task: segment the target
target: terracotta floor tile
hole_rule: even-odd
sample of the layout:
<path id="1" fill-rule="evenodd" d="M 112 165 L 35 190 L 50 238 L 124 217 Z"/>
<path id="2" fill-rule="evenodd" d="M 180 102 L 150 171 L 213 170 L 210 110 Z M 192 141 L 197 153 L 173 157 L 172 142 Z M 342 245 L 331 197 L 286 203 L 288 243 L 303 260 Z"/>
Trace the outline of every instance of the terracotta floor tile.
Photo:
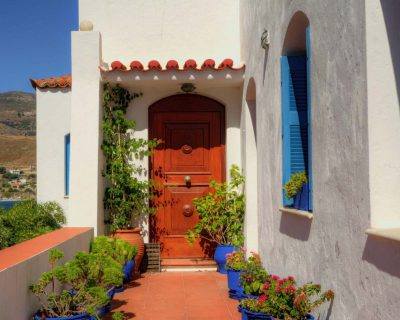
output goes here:
<path id="1" fill-rule="evenodd" d="M 122 311 L 127 317 L 127 319 L 142 320 L 236 320 L 240 320 L 241 316 L 237 310 L 237 302 L 228 298 L 226 276 L 213 272 L 171 272 L 169 273 L 163 273 L 145 274 L 140 278 L 131 283 L 122 293 L 116 294 L 112 303 L 113 311 Z M 111 314 L 103 319 L 111 319 Z"/>

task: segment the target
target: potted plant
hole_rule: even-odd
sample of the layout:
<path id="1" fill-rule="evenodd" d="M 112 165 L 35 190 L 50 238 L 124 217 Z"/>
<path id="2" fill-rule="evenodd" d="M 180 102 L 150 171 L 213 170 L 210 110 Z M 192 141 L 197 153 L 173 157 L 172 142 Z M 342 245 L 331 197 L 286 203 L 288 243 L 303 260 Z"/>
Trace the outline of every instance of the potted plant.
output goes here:
<path id="1" fill-rule="evenodd" d="M 90 252 L 95 253 L 106 255 L 111 257 L 120 264 L 124 274 L 123 282 L 127 283 L 131 281 L 134 267 L 135 263 L 134 258 L 137 252 L 137 248 L 136 247 L 121 239 L 117 239 L 112 237 L 102 236 L 97 236 L 91 243 L 90 248 Z M 123 291 L 123 286 L 118 286 L 115 291 L 119 292 Z"/>
<path id="2" fill-rule="evenodd" d="M 243 294 L 243 288 L 240 282 L 240 275 L 246 264 L 246 251 L 242 248 L 237 251 L 231 253 L 227 255 L 226 264 L 229 293 L 229 296 L 234 299 L 240 299 Z"/>
<path id="3" fill-rule="evenodd" d="M 33 294 L 38 297 L 41 304 L 41 308 L 34 316 L 35 320 L 51 319 L 66 320 L 72 320 L 97 319 L 97 315 L 98 309 L 105 305 L 109 300 L 105 289 L 95 285 L 89 286 L 87 282 L 87 278 L 83 276 L 80 269 L 74 264 L 67 264 L 58 266 L 57 262 L 63 257 L 63 253 L 57 249 L 52 249 L 49 254 L 50 271 L 44 272 L 40 277 L 36 283 L 31 285 L 30 289 Z M 61 284 L 61 290 L 57 290 L 56 283 Z"/>
<path id="4" fill-rule="evenodd" d="M 210 182 L 210 187 L 212 191 L 201 197 L 193 200 L 194 205 L 199 215 L 199 220 L 192 230 L 188 230 L 186 236 L 189 242 L 193 243 L 196 239 L 201 238 L 217 244 L 214 257 L 218 267 L 218 272 L 225 274 L 227 273 L 225 268 L 226 260 L 226 255 L 234 251 L 236 247 L 242 246 L 244 238 L 243 233 L 245 206 L 245 201 L 243 192 L 244 178 L 241 174 L 238 166 L 233 165 L 230 170 L 230 182 L 219 183 L 214 180 Z"/>
<path id="5" fill-rule="evenodd" d="M 135 270 L 138 271 L 144 252 L 144 243 L 140 233 L 142 229 L 135 227 L 146 215 L 155 212 L 149 203 L 154 195 L 152 181 L 139 178 L 145 171 L 144 167 L 133 160 L 138 160 L 150 155 L 153 149 L 157 146 L 158 142 L 154 140 L 139 139 L 134 137 L 135 122 L 126 118 L 126 113 L 130 102 L 141 95 L 135 93 L 131 94 L 128 90 L 117 85 L 115 86 L 105 83 L 103 89 L 103 107 L 104 113 L 102 125 L 103 133 L 102 149 L 105 157 L 105 166 L 103 173 L 107 183 L 105 191 L 104 202 L 105 212 L 110 219 L 106 219 L 110 226 L 110 231 L 115 237 L 120 238 L 136 246 L 138 250 L 135 260 Z"/>
<path id="6" fill-rule="evenodd" d="M 108 303 L 107 303 L 97 310 L 98 315 L 102 316 L 109 311 L 111 307 L 110 302 L 115 293 L 115 288 L 121 286 L 123 282 L 123 274 L 121 264 L 112 258 L 111 256 L 97 253 L 92 253 L 78 252 L 75 256 L 73 260 L 69 261 L 65 265 L 79 271 L 81 275 L 85 280 L 87 287 L 97 286 L 105 290 L 109 299 Z"/>
<path id="7" fill-rule="evenodd" d="M 282 279 L 275 275 L 270 275 L 262 288 L 262 294 L 256 299 L 243 299 L 240 304 L 242 313 L 250 320 L 255 319 L 261 319 L 268 320 L 273 319 L 296 320 L 312 320 L 316 319 L 310 314 L 313 310 L 322 304 L 327 301 L 331 301 L 334 297 L 333 291 L 329 290 L 322 293 L 320 285 L 309 283 L 297 288 L 294 278 L 290 276 Z"/>
<path id="8" fill-rule="evenodd" d="M 303 171 L 292 174 L 288 182 L 284 185 L 284 189 L 286 197 L 293 200 L 293 207 L 299 210 L 303 210 L 308 211 L 309 209 L 309 193 L 308 178 L 306 172 Z"/>
<path id="9" fill-rule="evenodd" d="M 263 285 L 268 278 L 268 273 L 262 264 L 259 254 L 252 252 L 250 257 L 249 257 L 244 265 L 244 267 L 241 272 L 240 278 L 240 282 L 243 289 L 243 293 L 242 298 L 249 297 L 257 297 L 261 294 Z"/>

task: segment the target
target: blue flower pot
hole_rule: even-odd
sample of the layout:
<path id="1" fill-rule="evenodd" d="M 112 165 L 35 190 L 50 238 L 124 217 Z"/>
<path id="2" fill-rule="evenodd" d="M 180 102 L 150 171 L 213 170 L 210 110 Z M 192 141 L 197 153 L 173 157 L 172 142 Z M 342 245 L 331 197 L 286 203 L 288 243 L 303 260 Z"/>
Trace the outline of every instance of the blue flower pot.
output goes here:
<path id="1" fill-rule="evenodd" d="M 123 281 L 124 283 L 128 283 L 132 280 L 132 276 L 135 265 L 135 261 L 134 260 L 130 260 L 126 262 L 123 267 L 123 271 L 124 277 Z"/>
<path id="2" fill-rule="evenodd" d="M 310 209 L 309 206 L 309 184 L 307 183 L 303 185 L 301 191 L 297 194 L 296 195 L 294 199 L 293 206 L 296 209 L 300 210 L 307 211 Z"/>
<path id="3" fill-rule="evenodd" d="M 111 301 L 105 305 L 101 307 L 97 310 L 97 314 L 100 318 L 101 317 L 105 315 L 111 311 Z M 111 287 L 107 292 L 107 294 L 110 300 L 112 300 L 115 294 L 115 287 Z"/>
<path id="4" fill-rule="evenodd" d="M 239 300 L 243 295 L 243 287 L 241 286 L 240 279 L 241 271 L 227 269 L 227 274 L 229 293 L 229 297 Z"/>
<path id="5" fill-rule="evenodd" d="M 309 314 L 306 316 L 307 320 L 315 320 L 315 317 L 313 315 Z"/>
<path id="6" fill-rule="evenodd" d="M 247 320 L 274 320 L 274 317 L 271 316 L 263 313 L 253 312 L 242 308 L 242 320 L 244 319 Z M 243 314 L 245 314 L 245 318 L 243 318 Z"/>
<path id="7" fill-rule="evenodd" d="M 222 274 L 227 274 L 226 265 L 226 255 L 235 251 L 236 250 L 234 246 L 232 245 L 219 244 L 216 249 L 214 255 L 214 259 L 217 264 L 217 271 Z"/>
<path id="8" fill-rule="evenodd" d="M 241 314 L 241 319 L 244 320 L 248 320 L 247 314 L 246 313 L 243 308 L 239 305 L 238 308 L 238 310 Z"/>
<path id="9" fill-rule="evenodd" d="M 49 320 L 95 320 L 96 318 L 86 313 L 81 313 L 83 314 L 72 315 L 74 316 L 62 317 L 47 317 L 44 319 Z M 39 311 L 38 313 L 34 315 L 34 320 L 42 320 L 42 316 L 41 318 Z"/>

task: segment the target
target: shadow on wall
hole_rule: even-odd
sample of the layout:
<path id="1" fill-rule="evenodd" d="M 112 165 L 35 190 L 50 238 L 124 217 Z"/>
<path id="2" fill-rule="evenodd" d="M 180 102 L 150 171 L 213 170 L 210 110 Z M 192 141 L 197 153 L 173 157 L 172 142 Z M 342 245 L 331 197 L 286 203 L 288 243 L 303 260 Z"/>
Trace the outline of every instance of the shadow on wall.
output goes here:
<path id="1" fill-rule="evenodd" d="M 289 236 L 296 239 L 303 241 L 307 241 L 309 238 L 311 228 L 312 220 L 310 219 L 303 219 L 305 218 L 295 216 L 290 214 L 282 213 L 281 217 L 280 226 L 280 232 Z"/>
<path id="2" fill-rule="evenodd" d="M 393 68 L 395 75 L 397 91 L 397 95 L 400 103 L 400 30 L 400 1 L 396 0 L 381 0 L 381 5 L 383 13 L 386 26 L 387 35 L 391 53 Z"/>
<path id="3" fill-rule="evenodd" d="M 399 242 L 391 240 L 379 238 L 374 236 L 369 235 L 367 239 L 363 254 L 362 259 L 376 266 L 380 270 L 390 274 L 391 275 L 400 278 L 400 246 Z"/>

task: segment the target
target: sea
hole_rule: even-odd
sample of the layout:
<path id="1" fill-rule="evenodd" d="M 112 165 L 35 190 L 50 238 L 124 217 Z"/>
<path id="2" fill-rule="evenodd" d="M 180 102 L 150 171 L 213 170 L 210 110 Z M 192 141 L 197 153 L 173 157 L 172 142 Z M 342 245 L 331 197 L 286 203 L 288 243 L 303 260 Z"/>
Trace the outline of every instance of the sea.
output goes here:
<path id="1" fill-rule="evenodd" d="M 11 200 L 8 199 L 4 200 L 0 200 L 0 207 L 1 209 L 5 209 L 7 210 L 11 208 L 16 204 L 21 201 L 19 200 Z"/>

